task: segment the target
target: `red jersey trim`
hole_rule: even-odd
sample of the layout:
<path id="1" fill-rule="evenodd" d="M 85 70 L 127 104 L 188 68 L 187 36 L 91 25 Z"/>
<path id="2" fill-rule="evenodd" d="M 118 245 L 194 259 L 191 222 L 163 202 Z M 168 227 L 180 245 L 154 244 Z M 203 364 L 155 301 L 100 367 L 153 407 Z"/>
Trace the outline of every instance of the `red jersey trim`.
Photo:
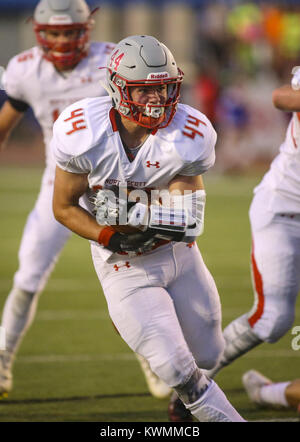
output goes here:
<path id="1" fill-rule="evenodd" d="M 254 251 L 254 242 L 252 242 L 252 246 L 251 261 L 253 277 L 254 281 L 255 289 L 258 299 L 256 310 L 252 315 L 252 316 L 248 318 L 248 322 L 252 328 L 255 324 L 261 317 L 264 311 L 264 305 L 265 301 L 264 299 L 263 282 L 261 274 L 258 269 L 255 258 Z"/>
<path id="2" fill-rule="evenodd" d="M 292 121 L 291 126 L 291 134 L 295 149 L 296 148 L 298 147 L 294 136 L 294 121 Z M 299 114 L 298 117 L 299 119 Z"/>

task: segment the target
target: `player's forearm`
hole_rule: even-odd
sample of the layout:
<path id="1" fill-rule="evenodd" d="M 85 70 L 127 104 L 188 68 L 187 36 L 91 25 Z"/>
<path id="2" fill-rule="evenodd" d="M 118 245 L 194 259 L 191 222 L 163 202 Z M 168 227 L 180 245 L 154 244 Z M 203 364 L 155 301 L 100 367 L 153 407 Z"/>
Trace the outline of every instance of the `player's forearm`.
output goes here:
<path id="1" fill-rule="evenodd" d="M 6 101 L 0 110 L 0 148 L 4 148 L 3 147 L 10 134 L 13 129 L 21 119 L 23 115 L 23 113 L 17 111 L 12 107 L 8 101 Z"/>
<path id="2" fill-rule="evenodd" d="M 80 236 L 87 239 L 92 240 L 97 242 L 99 237 L 100 232 L 102 229 L 102 227 L 98 225 L 94 217 L 88 212 L 83 208 L 79 206 L 72 206 L 60 207 L 54 205 L 53 207 L 54 215 L 57 221 L 64 225 L 69 229 Z"/>
<path id="3" fill-rule="evenodd" d="M 300 90 L 294 91 L 290 85 L 285 85 L 278 88 L 273 91 L 272 98 L 273 103 L 275 107 L 281 110 L 291 112 L 295 111 L 296 112 L 300 111 Z"/>
<path id="4" fill-rule="evenodd" d="M 7 128 L 1 126 L 1 119 L 0 122 L 0 150 L 4 149 L 4 147 L 7 141 L 12 130 L 12 129 L 7 130 Z"/>

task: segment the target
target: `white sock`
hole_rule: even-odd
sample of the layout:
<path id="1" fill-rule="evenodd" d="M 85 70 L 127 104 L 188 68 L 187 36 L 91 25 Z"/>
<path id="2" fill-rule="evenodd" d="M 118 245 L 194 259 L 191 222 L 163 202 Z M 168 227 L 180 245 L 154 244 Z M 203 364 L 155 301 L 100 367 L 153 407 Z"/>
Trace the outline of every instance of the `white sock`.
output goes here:
<path id="1" fill-rule="evenodd" d="M 191 404 L 185 404 L 186 408 L 190 410 L 192 414 L 196 417 L 198 421 L 203 422 L 245 422 L 245 421 L 234 408 L 227 399 L 225 395 L 215 382 L 212 379 L 208 388 L 202 396 L 195 402 Z"/>
<path id="2" fill-rule="evenodd" d="M 36 311 L 38 301 L 38 297 L 34 293 L 25 291 L 16 287 L 14 287 L 9 294 L 6 300 L 2 317 L 2 325 L 5 329 L 6 337 L 6 348 L 7 352 L 13 355 L 15 354 L 27 329 L 29 328 L 34 318 Z"/>
<path id="3" fill-rule="evenodd" d="M 228 365 L 238 358 L 252 349 L 262 342 L 254 333 L 248 322 L 248 314 L 244 314 L 233 321 L 225 328 L 223 332 L 223 336 L 225 340 L 225 349 L 221 359 L 218 363 L 213 369 L 207 370 L 201 370 L 207 377 L 212 378 L 224 367 Z"/>
<path id="4" fill-rule="evenodd" d="M 289 405 L 286 399 L 285 394 L 286 387 L 291 383 L 289 382 L 284 382 L 280 383 L 275 383 L 268 385 L 263 386 L 260 390 L 259 394 L 262 401 L 267 404 L 278 405 L 284 406 L 285 407 L 289 407 Z"/>

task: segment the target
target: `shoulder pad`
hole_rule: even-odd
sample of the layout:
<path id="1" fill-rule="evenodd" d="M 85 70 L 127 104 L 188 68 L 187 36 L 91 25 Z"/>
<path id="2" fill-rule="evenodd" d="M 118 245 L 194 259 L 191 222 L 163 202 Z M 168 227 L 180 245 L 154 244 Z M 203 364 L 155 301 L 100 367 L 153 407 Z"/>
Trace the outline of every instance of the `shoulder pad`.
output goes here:
<path id="1" fill-rule="evenodd" d="M 24 80 L 29 78 L 36 65 L 41 58 L 40 52 L 38 47 L 34 47 L 17 55 L 12 58 L 9 62 L 6 69 L 2 79 L 2 82 L 7 95 L 11 96 L 17 99 L 24 99 L 23 94 L 22 88 L 24 84 Z"/>
<path id="2" fill-rule="evenodd" d="M 170 133 L 167 136 L 169 140 L 174 142 L 178 153 L 183 160 L 183 161 L 192 162 L 201 160 L 214 148 L 217 136 L 215 131 L 210 121 L 203 113 L 192 107 L 187 105 L 179 104 L 177 111 L 172 122 L 168 128 Z"/>
<path id="3" fill-rule="evenodd" d="M 79 156 L 86 152 L 97 144 L 102 136 L 105 135 L 106 131 L 109 126 L 109 121 L 108 114 L 111 107 L 111 101 L 110 97 L 98 97 L 94 98 L 87 98 L 76 102 L 66 108 L 60 115 L 54 124 L 53 129 L 53 135 L 59 145 L 59 149 L 65 154 L 73 156 Z"/>
<path id="4" fill-rule="evenodd" d="M 7 69 L 12 68 L 17 70 L 18 71 L 23 71 L 27 69 L 31 66 L 33 61 L 37 59 L 40 59 L 42 55 L 40 49 L 36 46 L 31 48 L 16 55 L 9 61 Z"/>
<path id="5" fill-rule="evenodd" d="M 112 51 L 116 45 L 115 43 L 109 42 L 92 42 L 90 45 L 90 51 L 93 55 L 94 56 L 98 56 L 99 58 L 104 57 L 106 58 Z"/>

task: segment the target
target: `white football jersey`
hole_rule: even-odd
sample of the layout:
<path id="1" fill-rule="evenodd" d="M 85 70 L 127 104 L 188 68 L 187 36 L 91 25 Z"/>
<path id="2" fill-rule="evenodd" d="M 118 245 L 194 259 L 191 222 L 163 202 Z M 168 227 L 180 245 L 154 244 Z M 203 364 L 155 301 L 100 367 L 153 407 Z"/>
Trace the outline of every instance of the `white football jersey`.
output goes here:
<path id="1" fill-rule="evenodd" d="M 169 127 L 153 131 L 149 136 L 139 150 L 134 160 L 130 162 L 124 149 L 117 127 L 115 119 L 116 111 L 112 108 L 110 96 L 82 100 L 70 106 L 64 110 L 54 125 L 51 146 L 59 167 L 73 173 L 88 173 L 89 190 L 85 196 L 84 201 L 88 210 L 92 213 L 93 207 L 91 199 L 96 189 L 101 188 L 108 188 L 113 185 L 122 186 L 126 184 L 129 188 L 146 190 L 153 189 L 167 189 L 170 181 L 177 175 L 200 175 L 213 165 L 215 160 L 215 153 L 216 133 L 207 117 L 197 110 L 187 105 L 179 104 L 177 111 Z"/>
<path id="2" fill-rule="evenodd" d="M 107 58 L 114 47 L 114 43 L 98 42 L 91 42 L 88 56 L 82 59 L 74 69 L 67 72 L 59 73 L 51 62 L 44 59 L 42 50 L 38 47 L 34 47 L 12 58 L 9 63 L 3 77 L 3 83 L 6 93 L 12 98 L 26 102 L 32 109 L 42 129 L 46 150 L 46 163 L 55 166 L 55 162 L 49 148 L 49 144 L 52 137 L 52 132 L 53 124 L 64 108 L 77 101 L 87 97 L 91 97 L 107 95 L 106 91 L 99 83 L 100 80 L 105 81 L 105 69 L 98 69 L 107 65 Z"/>
<path id="3" fill-rule="evenodd" d="M 300 213 L 300 126 L 298 113 L 294 112 L 286 132 L 286 137 L 280 148 L 280 152 L 273 161 L 270 168 L 259 185 L 254 190 L 255 194 L 259 189 L 266 188 L 270 191 L 270 198 L 266 203 L 266 207 L 274 213 Z"/>

